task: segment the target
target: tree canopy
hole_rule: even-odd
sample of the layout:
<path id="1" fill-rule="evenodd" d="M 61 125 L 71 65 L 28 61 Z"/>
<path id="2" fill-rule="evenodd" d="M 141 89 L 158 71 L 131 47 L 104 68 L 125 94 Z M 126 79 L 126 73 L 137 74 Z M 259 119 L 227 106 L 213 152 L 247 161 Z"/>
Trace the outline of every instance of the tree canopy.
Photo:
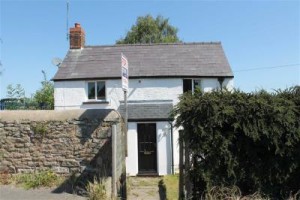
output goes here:
<path id="1" fill-rule="evenodd" d="M 132 26 L 130 31 L 128 31 L 126 36 L 115 42 L 118 44 L 124 44 L 147 43 L 173 43 L 180 42 L 180 40 L 177 35 L 178 29 L 175 27 L 169 24 L 169 19 L 167 19 L 161 16 L 156 16 L 158 17 L 154 18 L 150 15 L 145 15 L 147 16 L 141 16 L 137 18 L 136 24 Z"/>
<path id="2" fill-rule="evenodd" d="M 46 73 L 42 70 L 43 76 L 44 76 L 44 80 L 40 83 L 42 84 L 42 88 L 37 91 L 36 92 L 34 96 L 34 100 L 38 103 L 40 108 L 45 109 L 53 109 L 54 107 L 54 87 L 53 82 L 52 82 L 48 80 L 47 79 Z"/>
<path id="3" fill-rule="evenodd" d="M 24 99 L 25 95 L 25 91 L 23 87 L 19 84 L 18 83 L 15 87 L 11 84 L 10 83 L 7 87 L 7 97 L 9 98 Z"/>
<path id="4" fill-rule="evenodd" d="M 33 98 L 29 98 L 25 97 L 25 91 L 23 87 L 19 84 L 18 83 L 15 87 L 11 84 L 10 83 L 7 87 L 7 97 L 6 99 L 2 99 L 1 102 L 2 109 L 11 110 L 20 110 L 27 109 L 31 110 L 40 109 L 54 109 L 54 86 L 52 81 L 48 80 L 45 71 L 42 70 L 43 75 L 44 79 L 41 83 L 41 88 L 37 90 L 35 94 L 34 93 Z"/>

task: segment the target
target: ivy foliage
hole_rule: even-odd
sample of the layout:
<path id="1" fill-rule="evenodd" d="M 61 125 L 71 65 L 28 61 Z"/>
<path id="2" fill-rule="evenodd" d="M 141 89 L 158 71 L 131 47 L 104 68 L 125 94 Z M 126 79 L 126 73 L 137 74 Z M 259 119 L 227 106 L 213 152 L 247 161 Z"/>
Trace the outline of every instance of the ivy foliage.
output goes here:
<path id="1" fill-rule="evenodd" d="M 181 96 L 180 101 L 175 108 L 173 113 L 177 116 L 176 121 L 176 127 L 184 127 L 184 134 L 183 139 L 188 146 L 188 148 L 191 153 L 191 168 L 189 172 L 193 178 L 194 189 L 193 193 L 195 198 L 215 186 L 227 187 L 238 186 L 244 195 L 260 192 L 272 198 L 279 199 L 288 197 L 292 193 L 296 193 L 300 188 L 300 87 L 296 86 L 283 91 L 277 91 L 270 93 L 263 91 L 252 93 L 246 93 L 239 91 L 230 92 L 228 91 L 215 91 L 208 93 L 204 93 L 198 90 L 195 94 L 187 93 Z"/>

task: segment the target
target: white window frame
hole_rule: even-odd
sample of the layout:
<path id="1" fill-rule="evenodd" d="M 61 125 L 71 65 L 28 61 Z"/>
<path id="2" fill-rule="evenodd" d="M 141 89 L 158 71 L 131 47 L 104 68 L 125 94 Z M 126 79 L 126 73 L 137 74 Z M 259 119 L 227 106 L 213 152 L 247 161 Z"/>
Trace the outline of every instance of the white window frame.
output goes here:
<path id="1" fill-rule="evenodd" d="M 107 92 L 106 81 L 102 80 L 93 80 L 89 81 L 86 81 L 86 97 L 88 101 L 97 101 L 101 102 L 102 101 L 106 101 L 107 99 Z M 105 91 L 105 98 L 103 99 L 97 99 L 97 82 L 102 82 L 104 83 Z M 95 99 L 89 99 L 89 86 L 88 88 L 89 83 L 94 83 L 95 85 Z"/>

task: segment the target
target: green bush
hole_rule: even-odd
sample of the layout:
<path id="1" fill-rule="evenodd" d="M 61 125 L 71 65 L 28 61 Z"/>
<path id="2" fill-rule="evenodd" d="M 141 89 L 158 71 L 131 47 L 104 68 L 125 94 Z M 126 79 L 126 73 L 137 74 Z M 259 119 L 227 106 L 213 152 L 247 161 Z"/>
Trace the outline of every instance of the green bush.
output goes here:
<path id="1" fill-rule="evenodd" d="M 226 187 L 238 186 L 244 195 L 251 194 L 259 192 L 275 199 L 286 198 L 291 194 L 295 194 L 300 188 L 300 101 L 300 87 L 298 86 L 286 90 L 269 93 L 262 91 L 254 93 L 246 93 L 239 91 L 230 92 L 228 91 L 214 91 L 210 93 L 203 93 L 199 90 L 194 94 L 186 93 L 182 96 L 179 103 L 174 110 L 174 115 L 178 116 L 176 120 L 176 125 L 184 127 L 184 135 L 182 139 L 186 142 L 191 153 L 192 167 L 189 172 L 193 180 L 194 187 L 193 192 L 194 198 L 199 198 L 203 192 L 206 192 L 215 186 Z"/>
<path id="2" fill-rule="evenodd" d="M 27 189 L 42 187 L 47 187 L 56 186 L 57 184 L 61 182 L 61 178 L 53 172 L 49 170 L 45 170 L 47 171 L 42 171 L 30 173 L 18 174 L 15 178 L 17 184 L 21 184 Z"/>

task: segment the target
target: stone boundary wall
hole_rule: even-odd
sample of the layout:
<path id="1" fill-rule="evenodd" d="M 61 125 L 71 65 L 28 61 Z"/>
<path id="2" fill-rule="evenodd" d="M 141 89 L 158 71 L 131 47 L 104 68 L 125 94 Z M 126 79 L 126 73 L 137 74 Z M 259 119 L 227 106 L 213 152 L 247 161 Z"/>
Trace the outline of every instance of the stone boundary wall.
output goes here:
<path id="1" fill-rule="evenodd" d="M 117 111 L 107 110 L 76 110 L 54 111 L 0 111 L 0 172 L 18 173 L 39 170 L 51 169 L 55 172 L 65 174 L 69 174 L 77 172 L 91 171 L 100 176 L 111 176 L 111 157 L 112 153 L 111 140 L 111 133 L 112 125 L 116 123 L 120 127 L 121 118 Z M 126 159 L 123 155 L 118 159 Z M 116 129 L 121 132 L 121 128 Z"/>

